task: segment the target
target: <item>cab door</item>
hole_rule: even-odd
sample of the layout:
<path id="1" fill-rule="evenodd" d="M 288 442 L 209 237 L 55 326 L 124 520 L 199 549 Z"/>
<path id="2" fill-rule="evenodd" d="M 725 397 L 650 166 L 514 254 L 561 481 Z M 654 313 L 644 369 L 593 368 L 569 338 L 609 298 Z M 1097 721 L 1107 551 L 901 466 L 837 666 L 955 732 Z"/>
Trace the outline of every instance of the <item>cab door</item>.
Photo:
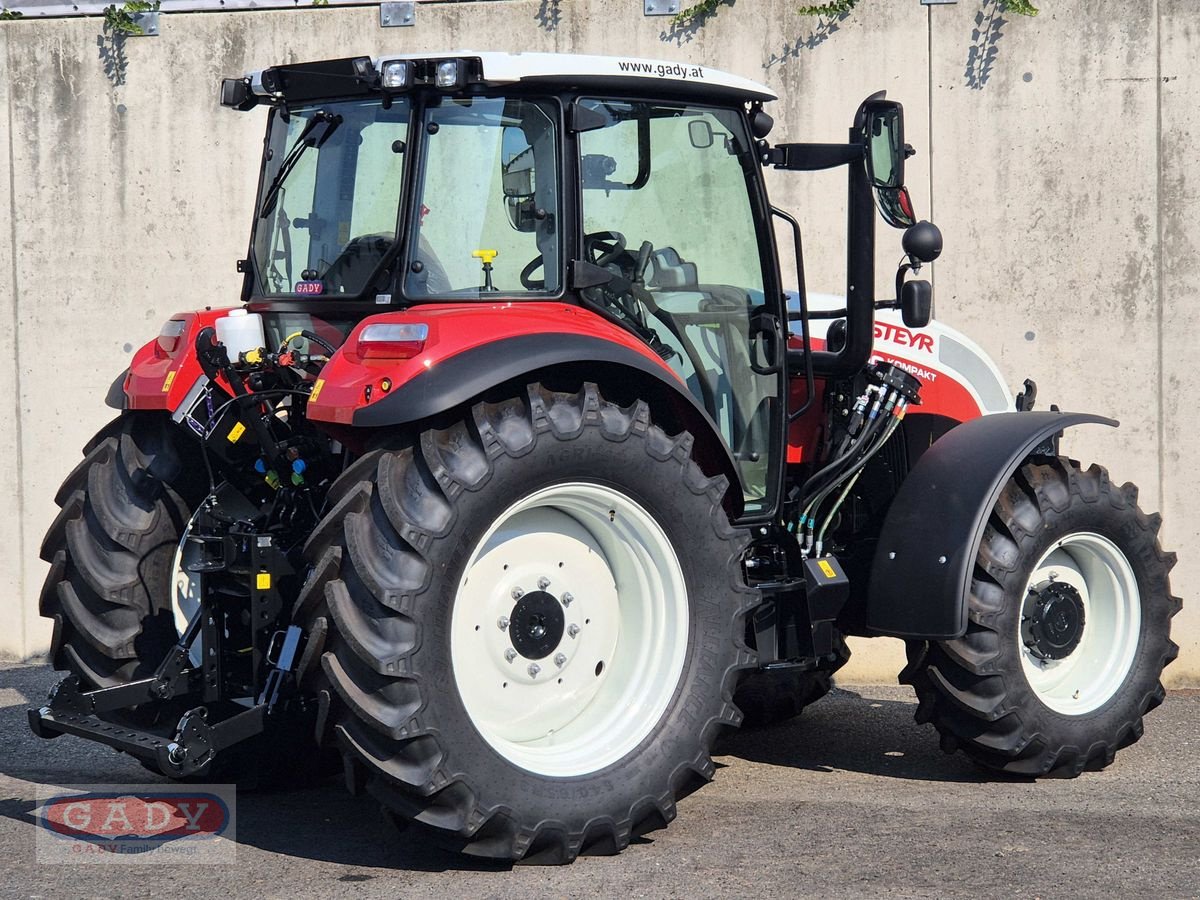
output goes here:
<path id="1" fill-rule="evenodd" d="M 773 285 L 772 253 L 766 217 L 754 215 L 761 204 L 754 147 L 740 109 L 667 102 L 593 98 L 579 100 L 579 170 L 581 174 L 582 253 L 586 262 L 610 271 L 613 280 L 584 291 L 586 298 L 627 322 L 672 366 L 715 423 L 737 462 L 747 519 L 772 515 L 778 502 L 783 388 L 780 293 Z"/>

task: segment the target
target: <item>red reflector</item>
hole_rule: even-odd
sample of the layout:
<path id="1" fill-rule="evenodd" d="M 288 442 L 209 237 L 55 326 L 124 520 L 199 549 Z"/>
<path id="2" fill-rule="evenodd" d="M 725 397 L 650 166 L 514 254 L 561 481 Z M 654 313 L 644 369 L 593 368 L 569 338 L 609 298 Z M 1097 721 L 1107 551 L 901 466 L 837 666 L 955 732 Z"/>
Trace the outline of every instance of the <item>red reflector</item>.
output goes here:
<path id="1" fill-rule="evenodd" d="M 356 356 L 364 359 L 371 358 L 408 359 L 420 353 L 424 348 L 429 332 L 428 325 L 423 323 L 375 323 L 363 328 L 357 339 Z"/>

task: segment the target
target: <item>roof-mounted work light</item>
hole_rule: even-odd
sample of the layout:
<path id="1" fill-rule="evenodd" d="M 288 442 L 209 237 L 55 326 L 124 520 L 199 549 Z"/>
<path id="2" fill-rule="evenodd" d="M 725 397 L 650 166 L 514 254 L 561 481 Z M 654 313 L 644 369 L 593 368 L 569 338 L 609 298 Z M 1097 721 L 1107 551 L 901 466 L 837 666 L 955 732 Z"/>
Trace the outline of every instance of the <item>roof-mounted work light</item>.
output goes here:
<path id="1" fill-rule="evenodd" d="M 351 63 L 357 80 L 368 85 L 374 85 L 377 81 L 379 74 L 375 68 L 371 58 L 365 56 L 352 59 Z"/>
<path id="2" fill-rule="evenodd" d="M 220 102 L 222 106 L 231 108 L 241 111 L 246 111 L 257 105 L 257 99 L 251 89 L 250 80 L 245 78 L 227 78 L 222 80 L 220 92 Z"/>
<path id="3" fill-rule="evenodd" d="M 436 66 L 436 87 L 440 89 L 457 89 L 464 86 L 466 71 L 462 60 L 440 60 Z"/>
<path id="4" fill-rule="evenodd" d="M 392 91 L 404 90 L 410 87 L 412 83 L 412 63 L 407 60 L 389 60 L 382 63 L 381 87 L 385 90 Z"/>

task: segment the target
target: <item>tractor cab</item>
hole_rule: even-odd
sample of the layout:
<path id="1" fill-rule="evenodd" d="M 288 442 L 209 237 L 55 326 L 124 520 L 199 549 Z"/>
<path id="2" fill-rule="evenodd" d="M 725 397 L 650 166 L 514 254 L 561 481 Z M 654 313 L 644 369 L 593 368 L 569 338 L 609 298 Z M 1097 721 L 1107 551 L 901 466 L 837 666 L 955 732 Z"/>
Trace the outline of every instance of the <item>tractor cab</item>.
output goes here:
<path id="1" fill-rule="evenodd" d="M 730 475 L 741 487 L 742 517 L 769 519 L 780 506 L 786 429 L 786 309 L 762 164 L 792 169 L 847 165 L 869 212 L 854 222 L 855 297 L 843 352 L 813 352 L 802 342 L 792 361 L 799 373 L 821 372 L 861 368 L 870 344 L 873 222 L 868 177 L 890 222 L 913 224 L 902 175 L 905 152 L 900 105 L 873 98 L 859 111 L 856 139 L 846 145 L 766 145 L 771 120 L 761 106 L 775 96 L 762 85 L 712 70 L 631 60 L 486 53 L 444 57 L 357 58 L 272 68 L 222 85 L 222 103 L 242 110 L 268 104 L 266 150 L 242 297 L 255 309 L 338 317 L 404 309 L 403 321 L 417 320 L 434 305 L 564 303 L 589 309 L 628 334 L 685 388 L 696 414 L 719 436 Z"/>

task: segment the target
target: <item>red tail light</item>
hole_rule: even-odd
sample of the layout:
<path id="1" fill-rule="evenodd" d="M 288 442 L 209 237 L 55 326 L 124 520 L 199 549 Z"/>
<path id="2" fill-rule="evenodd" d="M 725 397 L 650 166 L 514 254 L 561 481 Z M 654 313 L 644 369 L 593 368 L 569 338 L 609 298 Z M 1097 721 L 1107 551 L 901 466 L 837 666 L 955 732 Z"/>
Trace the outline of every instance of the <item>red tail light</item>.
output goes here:
<path id="1" fill-rule="evenodd" d="M 157 339 L 157 353 L 163 357 L 169 357 L 173 355 L 178 347 L 180 339 L 186 329 L 186 321 L 181 319 L 171 319 L 164 324 Z"/>
<path id="2" fill-rule="evenodd" d="M 355 355 L 362 359 L 406 359 L 411 358 L 422 352 L 429 334 L 429 326 L 423 323 L 374 323 L 365 327 L 359 334 L 356 342 Z"/>

